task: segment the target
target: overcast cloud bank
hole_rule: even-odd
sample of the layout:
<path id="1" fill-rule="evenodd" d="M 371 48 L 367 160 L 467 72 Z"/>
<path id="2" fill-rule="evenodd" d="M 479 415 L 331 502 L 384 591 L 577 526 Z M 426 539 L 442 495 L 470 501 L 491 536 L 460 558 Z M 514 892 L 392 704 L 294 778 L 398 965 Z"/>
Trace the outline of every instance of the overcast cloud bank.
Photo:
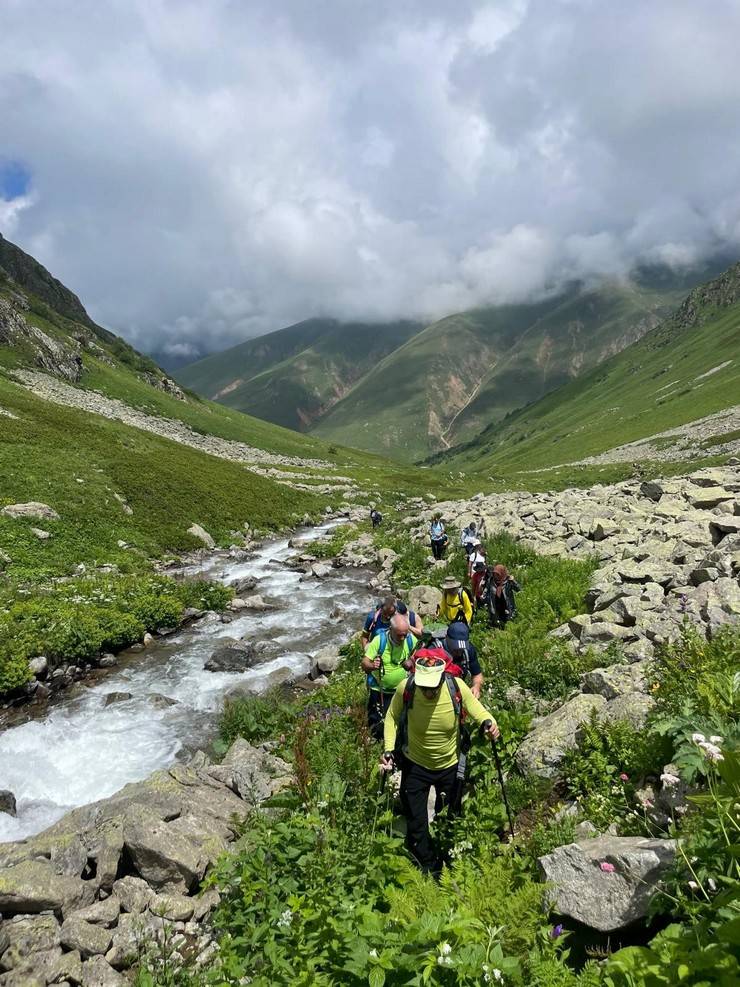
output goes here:
<path id="1" fill-rule="evenodd" d="M 623 276 L 638 259 L 688 264 L 722 247 L 740 246 L 740 0 L 619 0 L 388 0 L 250 0 L 4 0 L 0 14 L 0 174 L 16 175 L 11 187 L 0 182 L 0 231 L 36 256 L 80 295 L 93 316 L 144 349 L 194 355 L 317 314 L 347 318 L 434 317 L 482 303 L 519 300 L 572 276 Z"/>

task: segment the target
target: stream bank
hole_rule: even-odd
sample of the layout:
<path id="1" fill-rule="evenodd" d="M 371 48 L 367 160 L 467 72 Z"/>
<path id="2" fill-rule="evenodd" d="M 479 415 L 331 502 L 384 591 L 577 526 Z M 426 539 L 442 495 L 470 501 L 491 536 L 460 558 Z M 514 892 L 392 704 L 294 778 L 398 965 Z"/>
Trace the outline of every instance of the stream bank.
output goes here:
<path id="1" fill-rule="evenodd" d="M 336 522 L 330 521 L 319 527 L 265 543 L 246 559 L 237 561 L 218 551 L 181 571 L 184 577 L 206 577 L 229 584 L 254 579 L 256 592 L 264 599 L 266 609 L 233 611 L 222 617 L 212 613 L 169 636 L 155 639 L 145 651 L 122 653 L 117 666 L 98 679 L 80 683 L 60 695 L 41 715 L 0 733 L 0 788 L 12 791 L 17 799 L 17 816 L 0 813 L 0 842 L 21 839 L 45 829 L 73 808 L 111 796 L 129 782 L 135 782 L 190 755 L 195 748 L 207 745 L 214 733 L 217 715 L 227 692 L 248 685 L 250 691 L 262 692 L 276 684 L 308 674 L 312 654 L 324 647 L 340 644 L 348 636 L 344 613 L 354 625 L 357 613 L 371 605 L 367 570 L 327 568 L 321 579 L 295 568 L 302 544 L 329 532 Z M 218 645 L 231 638 L 261 645 L 258 662 L 247 671 L 211 672 L 202 667 Z"/>

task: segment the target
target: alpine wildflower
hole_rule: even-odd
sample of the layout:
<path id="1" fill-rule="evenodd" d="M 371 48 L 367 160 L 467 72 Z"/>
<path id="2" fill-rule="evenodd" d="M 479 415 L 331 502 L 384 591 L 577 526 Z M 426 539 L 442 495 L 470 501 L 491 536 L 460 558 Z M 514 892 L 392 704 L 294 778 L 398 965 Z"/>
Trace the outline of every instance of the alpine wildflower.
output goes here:
<path id="1" fill-rule="evenodd" d="M 292 924 L 293 918 L 293 913 L 291 909 L 287 907 L 282 913 L 277 923 L 278 928 L 288 928 Z"/>
<path id="2" fill-rule="evenodd" d="M 713 735 L 709 737 L 709 742 L 713 744 L 720 744 L 723 742 L 723 738 L 717 735 Z"/>
<path id="3" fill-rule="evenodd" d="M 670 772 L 665 772 L 660 775 L 660 780 L 663 785 L 667 787 L 674 787 L 680 784 L 680 778 L 676 775 Z"/>
<path id="4" fill-rule="evenodd" d="M 562 924 L 557 924 L 550 930 L 550 937 L 553 939 L 557 939 L 563 934 L 564 928 Z"/>
<path id="5" fill-rule="evenodd" d="M 699 744 L 705 742 L 706 738 L 702 733 L 696 732 L 692 734 L 691 738 L 694 743 Z"/>
<path id="6" fill-rule="evenodd" d="M 614 873 L 616 870 L 615 866 L 611 863 L 606 861 L 602 861 L 599 866 L 602 872 L 609 873 Z"/>
<path id="7" fill-rule="evenodd" d="M 619 776 L 620 780 L 624 782 L 630 781 L 629 780 L 629 775 L 623 772 Z"/>

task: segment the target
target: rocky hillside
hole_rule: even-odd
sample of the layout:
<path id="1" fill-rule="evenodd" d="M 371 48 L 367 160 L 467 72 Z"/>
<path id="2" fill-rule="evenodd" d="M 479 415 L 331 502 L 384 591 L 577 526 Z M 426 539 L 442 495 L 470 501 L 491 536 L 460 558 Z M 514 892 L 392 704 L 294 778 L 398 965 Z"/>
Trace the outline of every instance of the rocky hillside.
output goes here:
<path id="1" fill-rule="evenodd" d="M 680 299 L 678 292 L 629 284 L 606 284 L 590 292 L 577 285 L 540 303 L 502 306 L 461 313 L 436 322 L 418 334 L 380 365 L 377 375 L 365 379 L 314 426 L 314 432 L 326 438 L 414 460 L 464 441 L 484 428 L 583 373 L 652 330 Z M 377 401 L 377 380 L 383 381 L 385 400 Z"/>
<path id="2" fill-rule="evenodd" d="M 735 451 L 738 438 L 737 403 L 740 388 L 740 264 L 735 264 L 719 277 L 695 289 L 673 315 L 634 344 L 585 375 L 485 430 L 472 441 L 432 460 L 449 468 L 533 476 L 540 471 L 575 465 L 604 465 L 622 462 L 694 459 Z"/>
<path id="3" fill-rule="evenodd" d="M 461 443 L 488 425 L 583 373 L 644 335 L 672 310 L 701 273 L 686 276 L 642 270 L 629 283 L 608 283 L 588 289 L 576 284 L 538 303 L 500 306 L 458 313 L 425 327 L 409 322 L 359 324 L 313 319 L 252 340 L 177 371 L 178 380 L 199 393 L 246 412 L 291 427 L 312 431 L 326 439 L 409 460 Z"/>
<path id="4" fill-rule="evenodd" d="M 421 326 L 411 321 L 384 323 L 351 323 L 328 319 L 311 319 L 251 340 L 178 370 L 177 377 L 183 384 L 208 397 L 245 413 L 301 431 L 307 431 L 314 422 L 323 417 L 361 378 L 373 373 L 377 365 L 391 352 L 420 330 Z"/>

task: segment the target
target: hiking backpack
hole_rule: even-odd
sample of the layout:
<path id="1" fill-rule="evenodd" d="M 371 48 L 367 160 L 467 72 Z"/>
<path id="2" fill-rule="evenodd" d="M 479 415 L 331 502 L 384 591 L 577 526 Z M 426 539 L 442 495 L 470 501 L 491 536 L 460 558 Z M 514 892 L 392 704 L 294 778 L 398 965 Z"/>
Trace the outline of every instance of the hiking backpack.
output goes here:
<path id="1" fill-rule="evenodd" d="M 454 714 L 458 725 L 457 736 L 457 746 L 458 762 L 456 775 L 460 784 L 464 779 L 468 752 L 470 748 L 470 735 L 465 723 L 466 713 L 460 689 L 456 679 L 461 677 L 450 670 L 459 668 L 451 660 L 449 654 L 441 649 L 423 649 L 428 656 L 443 657 L 447 663 L 443 677 L 451 698 Z M 406 680 L 403 693 L 403 706 L 397 729 L 395 752 L 398 763 L 403 763 L 404 752 L 408 739 L 408 714 L 413 705 L 416 686 L 413 672 Z"/>

